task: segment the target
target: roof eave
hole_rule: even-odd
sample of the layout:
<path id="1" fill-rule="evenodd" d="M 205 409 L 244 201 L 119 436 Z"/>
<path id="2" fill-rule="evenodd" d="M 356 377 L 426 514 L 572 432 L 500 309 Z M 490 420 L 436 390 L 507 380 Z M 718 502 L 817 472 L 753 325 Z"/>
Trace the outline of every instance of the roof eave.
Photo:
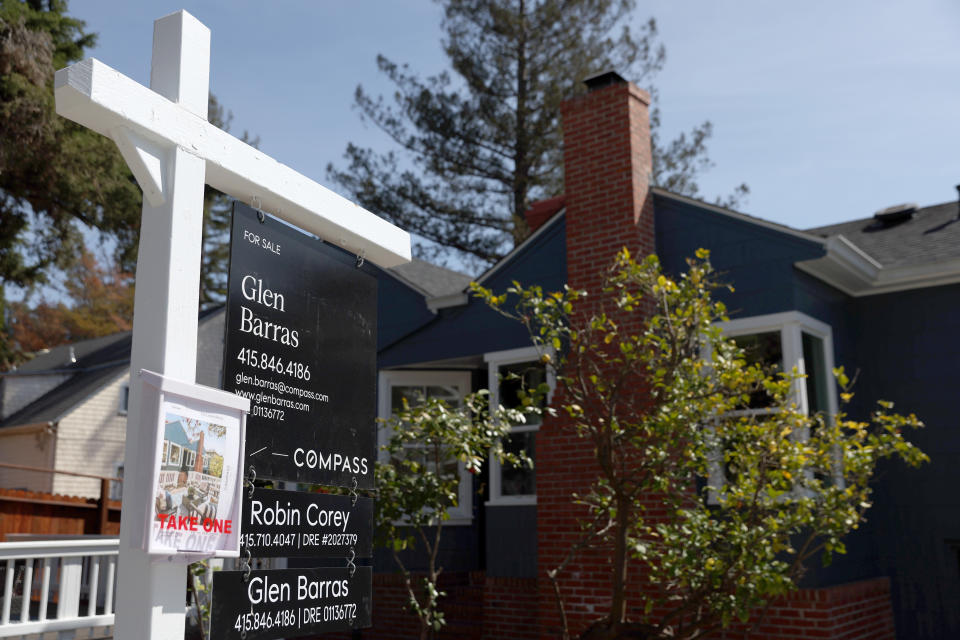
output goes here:
<path id="1" fill-rule="evenodd" d="M 522 242 L 481 275 L 476 281 L 479 284 L 483 284 L 512 260 L 518 254 L 561 220 L 565 211 L 565 207 L 559 210 Z M 467 305 L 469 300 L 468 286 L 458 292 L 426 299 L 427 306 L 434 314 L 440 309 Z"/>
<path id="2" fill-rule="evenodd" d="M 55 429 L 56 421 L 49 421 L 47 422 L 40 422 L 0 427 L 0 437 L 7 436 L 20 435 L 30 433 L 41 432 Z"/>
<path id="3" fill-rule="evenodd" d="M 436 314 L 440 309 L 467 305 L 469 301 L 469 295 L 462 291 L 454 293 L 426 299 L 426 306 L 432 313 Z"/>
<path id="4" fill-rule="evenodd" d="M 827 238 L 825 256 L 795 263 L 797 268 L 854 297 L 860 297 L 951 284 L 960 283 L 960 258 L 917 265 L 908 265 L 896 267 L 885 267 L 841 235 Z"/>

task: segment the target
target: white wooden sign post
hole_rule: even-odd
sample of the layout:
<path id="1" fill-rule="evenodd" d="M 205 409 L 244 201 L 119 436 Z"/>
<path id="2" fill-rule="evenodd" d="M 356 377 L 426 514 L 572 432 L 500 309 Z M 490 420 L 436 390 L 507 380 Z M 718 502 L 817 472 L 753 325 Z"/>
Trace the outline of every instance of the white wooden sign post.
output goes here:
<path id="1" fill-rule="evenodd" d="M 55 80 L 57 113 L 114 139 L 144 192 L 138 265 L 131 365 L 131 408 L 127 425 L 115 635 L 120 640 L 181 640 L 184 634 L 186 566 L 152 561 L 142 548 L 144 511 L 151 504 L 151 452 L 145 445 L 146 429 L 156 428 L 141 415 L 140 387 L 134 374 L 144 368 L 191 383 L 195 380 L 202 227 L 203 190 L 205 182 L 247 203 L 258 200 L 260 206 L 292 224 L 387 268 L 410 260 L 410 235 L 208 123 L 210 30 L 184 10 L 155 21 L 150 89 L 142 86 L 93 58 L 58 71 Z"/>

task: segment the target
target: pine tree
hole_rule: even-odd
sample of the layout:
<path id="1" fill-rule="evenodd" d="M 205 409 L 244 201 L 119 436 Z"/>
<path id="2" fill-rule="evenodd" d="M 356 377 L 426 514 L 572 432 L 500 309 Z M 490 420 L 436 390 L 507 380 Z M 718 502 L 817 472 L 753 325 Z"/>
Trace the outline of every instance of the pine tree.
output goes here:
<path id="1" fill-rule="evenodd" d="M 62 0 L 0 0 L 0 217 L 0 285 L 28 286 L 44 281 L 50 267 L 69 268 L 80 254 L 82 237 L 76 221 L 117 239 L 117 255 L 128 268 L 134 261 L 142 194 L 111 140 L 55 114 L 53 83 L 54 71 L 82 58 L 86 50 L 95 44 L 96 36 L 85 31 L 85 22 L 66 15 L 66 3 Z"/>
<path id="2" fill-rule="evenodd" d="M 200 293 L 200 308 L 207 308 L 224 302 L 226 298 L 230 230 L 231 224 L 232 198 L 208 185 L 205 185 L 204 198 L 204 215 L 201 268 Z M 223 107 L 214 95 L 210 93 L 208 105 L 208 122 L 228 132 L 234 115 Z M 246 130 L 240 138 L 255 147 L 259 146 L 259 137 L 252 138 Z"/>
<path id="3" fill-rule="evenodd" d="M 562 193 L 562 154 L 559 115 L 561 101 L 583 90 L 582 80 L 599 72 L 614 69 L 647 89 L 666 60 L 653 18 L 635 32 L 626 24 L 635 7 L 635 0 L 442 0 L 444 7 L 443 48 L 453 70 L 424 79 L 381 55 L 378 59 L 379 68 L 396 87 L 393 105 L 357 87 L 355 101 L 364 119 L 382 129 L 400 149 L 382 154 L 350 144 L 346 150 L 347 169 L 328 166 L 328 176 L 355 200 L 418 236 L 417 255 L 432 259 L 455 257 L 477 266 L 494 262 L 529 234 L 523 214 L 532 201 Z M 687 195 L 697 195 L 696 174 L 709 166 L 705 144 L 711 133 L 711 123 L 706 122 L 665 145 L 654 130 L 654 179 L 660 185 Z M 660 121 L 655 108 L 651 117 L 654 128 Z"/>

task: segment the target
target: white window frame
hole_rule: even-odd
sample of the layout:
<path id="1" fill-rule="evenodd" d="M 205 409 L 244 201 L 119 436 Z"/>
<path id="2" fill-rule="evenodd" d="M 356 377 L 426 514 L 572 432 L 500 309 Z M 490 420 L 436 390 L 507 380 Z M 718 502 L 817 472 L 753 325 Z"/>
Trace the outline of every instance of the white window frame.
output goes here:
<path id="1" fill-rule="evenodd" d="M 128 381 L 121 384 L 120 394 L 118 400 L 118 415 L 127 415 L 129 407 L 130 386 Z"/>
<path id="2" fill-rule="evenodd" d="M 391 387 L 396 386 L 445 386 L 457 388 L 461 401 L 471 390 L 471 372 L 464 370 L 381 370 L 379 374 L 378 395 L 378 416 L 383 419 L 388 419 L 391 414 Z M 444 526 L 453 525 L 470 525 L 472 521 L 472 476 L 461 461 L 457 463 L 460 480 L 458 491 L 458 506 L 447 510 L 450 518 L 444 522 Z M 378 429 L 378 461 L 387 462 L 388 454 L 379 447 L 385 446 L 389 438 L 388 429 Z"/>
<path id="3" fill-rule="evenodd" d="M 499 371 L 501 366 L 531 361 L 539 361 L 544 352 L 553 356 L 553 350 L 545 347 L 531 346 L 485 353 L 483 358 L 488 367 L 488 388 L 490 392 L 490 404 L 491 412 L 500 404 L 499 391 L 500 386 Z M 501 463 L 492 456 L 489 461 L 490 485 L 490 496 L 486 506 L 516 506 L 537 504 L 537 494 L 502 496 L 501 483 Z M 556 386 L 555 374 L 552 367 L 544 365 L 546 370 L 546 381 L 549 387 L 547 402 L 548 407 L 552 399 L 553 391 Z M 511 433 L 538 432 L 541 422 L 526 424 L 512 427 Z"/>
<path id="4" fill-rule="evenodd" d="M 122 500 L 122 482 L 110 481 L 110 494 L 109 499 L 114 500 Z M 124 471 L 124 461 L 113 463 L 113 476 L 123 479 Z"/>
<path id="5" fill-rule="evenodd" d="M 168 451 L 168 463 L 176 466 L 180 466 L 182 462 L 183 449 L 180 445 L 170 442 L 170 447 Z M 176 459 L 174 462 L 173 449 L 176 448 L 177 454 Z"/>
<path id="6" fill-rule="evenodd" d="M 780 336 L 784 372 L 789 374 L 795 366 L 800 377 L 792 381 L 790 399 L 802 413 L 809 416 L 809 403 L 805 379 L 807 368 L 803 354 L 802 333 L 806 332 L 822 340 L 824 352 L 824 375 L 827 376 L 827 411 L 826 420 L 832 420 L 838 411 L 837 385 L 833 376 L 834 362 L 834 351 L 832 337 L 832 329 L 830 325 L 798 311 L 784 312 L 748 317 L 717 323 L 725 338 L 766 333 L 779 332 Z M 717 457 L 710 465 L 709 485 L 716 487 L 722 486 L 726 482 L 718 453 Z M 707 500 L 716 505 L 717 499 L 712 490 Z M 809 433 L 800 433 L 795 436 L 803 440 L 809 437 Z M 838 482 L 842 482 L 842 477 L 837 477 Z"/>
<path id="7" fill-rule="evenodd" d="M 807 372 L 803 356 L 802 333 L 805 332 L 823 340 L 826 374 L 831 380 L 834 366 L 832 328 L 827 324 L 798 311 L 791 311 L 744 318 L 718 323 L 726 339 L 739 336 L 775 332 L 780 332 L 784 372 L 789 373 L 795 365 L 799 374 L 804 377 Z M 791 399 L 804 414 L 809 414 L 809 405 L 804 378 L 798 378 L 792 383 Z M 835 415 L 838 409 L 838 400 L 836 384 L 827 384 L 828 415 Z"/>
<path id="8" fill-rule="evenodd" d="M 196 459 L 196 452 L 192 450 L 186 449 L 185 452 L 186 456 L 185 463 L 188 468 L 192 469 L 195 463 Z"/>

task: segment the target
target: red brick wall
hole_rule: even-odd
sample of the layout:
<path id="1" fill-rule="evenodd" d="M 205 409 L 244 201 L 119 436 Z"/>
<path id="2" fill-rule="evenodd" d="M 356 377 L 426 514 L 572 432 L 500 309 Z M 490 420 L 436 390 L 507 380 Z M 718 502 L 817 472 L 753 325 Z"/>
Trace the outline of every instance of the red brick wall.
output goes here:
<path id="1" fill-rule="evenodd" d="M 802 590 L 773 603 L 762 618 L 755 618 L 750 638 L 754 640 L 812 640 L 821 638 L 835 640 L 895 640 L 889 581 L 886 577 L 867 580 L 823 588 Z M 462 638 L 476 640 L 530 640 L 540 637 L 557 638 L 556 634 L 542 633 L 538 625 L 538 597 L 536 579 L 489 577 L 482 572 L 452 574 L 441 579 L 448 594 L 442 604 L 448 623 L 439 637 L 452 640 Z M 414 640 L 419 637 L 417 621 L 413 615 L 405 612 L 407 597 L 400 575 L 378 573 L 374 578 L 374 628 L 361 631 L 363 639 L 392 640 Z M 745 626 L 738 624 L 712 637 L 718 640 L 742 640 Z M 339 640 L 350 640 L 350 633 L 321 636 Z M 587 601 L 583 596 L 572 596 L 576 602 Z"/>
<path id="2" fill-rule="evenodd" d="M 564 197 L 563 195 L 533 203 L 525 213 L 527 224 L 531 232 L 535 231 L 564 207 Z"/>
<path id="3" fill-rule="evenodd" d="M 453 640 L 530 640 L 537 637 L 537 603 L 536 580 L 532 578 L 513 578 L 489 577 L 483 572 L 441 574 L 439 587 L 448 594 L 440 601 L 447 623 L 438 638 Z M 373 580 L 373 627 L 362 631 L 360 636 L 365 639 L 390 640 L 413 640 L 419 638 L 419 624 L 415 616 L 407 611 L 408 595 L 401 576 L 397 574 L 375 574 Z M 321 636 L 333 640 L 350 640 L 352 633 L 342 633 Z M 415 585 L 419 578 L 414 575 Z"/>
<path id="4" fill-rule="evenodd" d="M 538 597 L 535 578 L 509 578 L 488 576 L 485 582 L 483 606 L 483 628 L 482 639 L 487 640 L 532 640 L 538 637 Z"/>
<path id="5" fill-rule="evenodd" d="M 773 603 L 764 616 L 756 622 L 751 637 L 775 640 L 808 640 L 818 638 L 828 638 L 832 640 L 894 640 L 895 634 L 890 595 L 889 578 L 876 578 L 868 580 L 817 589 L 804 589 Z M 743 636 L 743 626 L 739 625 L 727 630 L 718 637 L 722 640 L 740 640 Z"/>

